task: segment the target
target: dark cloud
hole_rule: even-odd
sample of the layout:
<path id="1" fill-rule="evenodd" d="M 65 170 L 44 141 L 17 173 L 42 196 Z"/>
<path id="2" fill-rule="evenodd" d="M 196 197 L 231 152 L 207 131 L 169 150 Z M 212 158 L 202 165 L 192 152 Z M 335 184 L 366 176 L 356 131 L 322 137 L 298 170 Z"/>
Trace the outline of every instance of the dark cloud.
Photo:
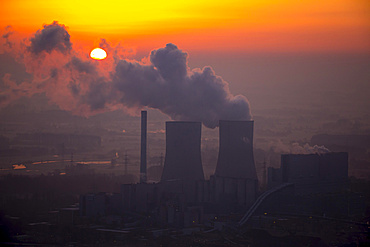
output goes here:
<path id="1" fill-rule="evenodd" d="M 6 34 L 5 32 L 2 36 L 4 39 L 10 38 L 9 37 L 12 33 L 13 35 L 12 27 L 9 25 L 5 27 Z"/>
<path id="2" fill-rule="evenodd" d="M 110 95 L 112 91 L 110 85 L 106 83 L 102 78 L 101 80 L 94 82 L 90 87 L 90 89 L 86 95 L 84 95 L 84 99 L 83 100 L 89 105 L 91 110 L 94 111 L 104 109 L 107 103 L 110 103 L 111 99 Z"/>
<path id="3" fill-rule="evenodd" d="M 187 53 L 181 51 L 174 44 L 169 44 L 164 48 L 152 51 L 150 58 L 152 65 L 142 65 L 138 63 L 133 63 L 123 60 L 118 63 L 114 75 L 114 85 L 122 94 L 120 102 L 131 107 L 135 106 L 140 107 L 145 106 L 158 109 L 172 118 L 178 120 L 201 121 L 206 126 L 212 128 L 217 127 L 219 119 L 240 120 L 250 120 L 251 117 L 248 100 L 242 95 L 234 96 L 230 93 L 227 82 L 215 74 L 211 67 L 206 67 L 202 70 L 198 69 L 190 71 L 187 66 Z"/>
<path id="4" fill-rule="evenodd" d="M 31 44 L 28 48 L 32 53 L 37 54 L 41 53 L 43 51 L 50 53 L 54 50 L 56 50 L 64 54 L 69 52 L 72 48 L 72 44 L 70 41 L 70 36 L 66 29 L 67 28 L 63 25 L 58 24 L 55 20 L 52 24 L 48 25 L 44 25 L 42 30 L 38 30 L 33 38 L 30 38 Z"/>
<path id="5" fill-rule="evenodd" d="M 77 70 L 78 72 L 85 73 L 95 74 L 96 73 L 96 69 L 94 65 L 90 62 L 86 61 L 83 61 L 79 58 L 75 56 L 74 55 L 71 59 L 71 61 L 66 64 L 67 69 L 68 68 Z"/>
<path id="6" fill-rule="evenodd" d="M 157 50 L 153 50 L 150 56 L 150 60 L 152 63 L 158 70 L 162 77 L 167 80 L 171 80 L 175 82 L 179 82 L 183 80 L 187 73 L 187 53 L 180 51 L 175 45 L 171 44 L 167 44 L 165 48 L 161 48 Z"/>
<path id="7" fill-rule="evenodd" d="M 1 63 L 0 70 L 0 88 L 2 87 L 1 86 L 4 82 L 2 78 L 3 78 L 5 74 L 9 74 L 11 75 L 11 79 L 15 81 L 19 85 L 22 81 L 27 80 L 27 81 L 32 80 L 33 76 L 31 74 L 27 73 L 26 68 L 24 64 L 16 61 L 15 57 L 12 54 L 8 53 L 2 53 L 4 54 L 0 54 L 0 65 Z"/>
<path id="8" fill-rule="evenodd" d="M 9 38 L 13 33 L 12 27 L 9 25 L 5 27 L 5 32 L 2 36 L 3 39 L 5 39 L 5 45 L 9 48 L 13 48 L 14 44 L 9 40 Z"/>
<path id="9" fill-rule="evenodd" d="M 166 98 L 160 99 L 161 95 L 167 94 L 166 82 L 160 76 L 157 70 L 152 66 L 148 66 L 133 62 L 129 62 L 125 60 L 120 60 L 116 67 L 115 72 L 113 75 L 113 81 L 114 87 L 121 93 L 119 100 L 121 103 L 130 107 L 136 107 L 149 106 L 153 108 L 163 108 L 163 105 L 167 99 Z"/>
<path id="10" fill-rule="evenodd" d="M 50 74 L 51 78 L 57 78 L 58 77 L 58 73 L 59 73 L 57 68 L 53 68 L 50 70 Z"/>
<path id="11" fill-rule="evenodd" d="M 33 74 L 33 80 L 18 85 L 7 76 L 9 88 L 3 95 L 18 89 L 17 95 L 33 95 L 37 93 L 44 93 L 54 103 L 58 104 L 60 108 L 79 114 L 87 116 L 100 112 L 119 108 L 124 109 L 131 113 L 146 107 L 157 109 L 176 120 L 199 121 L 208 127 L 213 128 L 217 126 L 220 119 L 231 120 L 251 120 L 251 115 L 248 101 L 244 96 L 240 95 L 235 96 L 230 93 L 228 83 L 215 73 L 211 67 L 191 70 L 188 66 L 188 54 L 179 49 L 173 44 L 168 44 L 164 47 L 152 51 L 146 63 L 124 59 L 123 55 L 131 53 L 120 45 L 112 46 L 103 38 L 99 44 L 108 51 L 108 58 L 102 62 L 94 61 L 72 49 L 69 35 L 64 25 L 55 22 L 41 29 L 30 39 L 31 43 L 26 49 L 31 52 L 33 56 L 20 56 L 28 71 Z"/>
<path id="12" fill-rule="evenodd" d="M 80 93 L 80 89 L 78 85 L 79 84 L 75 84 L 77 83 L 71 81 L 68 86 L 74 96 L 78 96 L 78 94 Z"/>

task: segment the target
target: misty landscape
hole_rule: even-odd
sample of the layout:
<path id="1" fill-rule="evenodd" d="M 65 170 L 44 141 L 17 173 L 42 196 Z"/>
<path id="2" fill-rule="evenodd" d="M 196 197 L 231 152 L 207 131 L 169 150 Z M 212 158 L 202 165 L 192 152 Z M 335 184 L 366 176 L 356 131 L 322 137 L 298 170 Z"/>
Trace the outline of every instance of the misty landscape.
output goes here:
<path id="1" fill-rule="evenodd" d="M 368 45 L 360 52 L 305 51 L 299 52 L 231 50 L 232 44 L 225 44 L 225 50 L 192 50 L 186 42 L 169 40 L 142 50 L 101 38 L 94 44 L 106 51 L 107 56 L 100 60 L 89 55 L 78 40 L 74 41 L 73 25 L 52 20 L 22 37 L 11 25 L 2 27 L 0 46 L 0 243 L 5 246 L 344 246 L 365 246 L 369 245 L 370 213 L 370 58 Z"/>

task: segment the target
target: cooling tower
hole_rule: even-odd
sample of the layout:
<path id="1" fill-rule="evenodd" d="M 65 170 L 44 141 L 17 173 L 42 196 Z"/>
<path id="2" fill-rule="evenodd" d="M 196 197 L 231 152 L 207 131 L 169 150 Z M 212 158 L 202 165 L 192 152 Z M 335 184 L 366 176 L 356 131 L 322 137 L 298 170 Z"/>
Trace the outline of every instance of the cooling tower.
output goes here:
<path id="1" fill-rule="evenodd" d="M 170 122 L 166 122 L 166 152 L 164 166 L 161 181 L 176 180 L 204 180 L 203 170 L 201 160 L 201 122 L 172 121 Z"/>
<path id="2" fill-rule="evenodd" d="M 253 150 L 253 121 L 232 121 L 220 120 L 219 125 L 219 152 L 217 165 L 215 175 L 221 177 L 244 178 L 257 180 L 256 170 L 254 161 Z"/>

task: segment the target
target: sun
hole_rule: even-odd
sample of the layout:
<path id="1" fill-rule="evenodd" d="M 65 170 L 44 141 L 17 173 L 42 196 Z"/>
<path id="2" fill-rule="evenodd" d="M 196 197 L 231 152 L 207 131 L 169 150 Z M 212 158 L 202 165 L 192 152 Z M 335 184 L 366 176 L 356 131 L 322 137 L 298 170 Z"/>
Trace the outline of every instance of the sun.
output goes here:
<path id="1" fill-rule="evenodd" d="M 107 56 L 107 55 L 106 51 L 100 48 L 96 48 L 91 51 L 90 56 L 93 59 L 98 60 L 102 60 L 106 58 Z"/>

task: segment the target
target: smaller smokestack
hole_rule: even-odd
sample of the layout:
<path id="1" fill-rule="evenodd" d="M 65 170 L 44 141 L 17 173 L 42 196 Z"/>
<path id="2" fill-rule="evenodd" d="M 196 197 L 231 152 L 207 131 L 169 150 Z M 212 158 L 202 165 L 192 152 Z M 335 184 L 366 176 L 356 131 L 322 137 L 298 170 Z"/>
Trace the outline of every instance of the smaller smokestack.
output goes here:
<path id="1" fill-rule="evenodd" d="M 141 111 L 141 151 L 140 170 L 140 183 L 146 183 L 147 175 L 146 176 L 147 170 L 146 172 L 147 168 L 147 111 Z"/>

